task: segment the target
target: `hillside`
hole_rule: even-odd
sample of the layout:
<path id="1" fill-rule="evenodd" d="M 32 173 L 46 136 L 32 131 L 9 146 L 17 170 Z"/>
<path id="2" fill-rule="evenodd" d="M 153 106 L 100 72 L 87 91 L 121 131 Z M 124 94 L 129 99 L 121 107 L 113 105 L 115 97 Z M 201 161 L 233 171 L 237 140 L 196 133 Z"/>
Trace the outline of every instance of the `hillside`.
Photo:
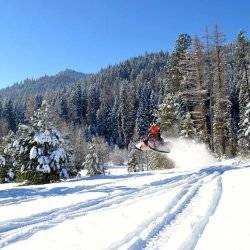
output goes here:
<path id="1" fill-rule="evenodd" d="M 174 136 L 181 136 L 204 142 L 216 154 L 220 157 L 232 157 L 242 154 L 247 154 L 250 147 L 248 136 L 249 132 L 249 105 L 250 99 L 249 84 L 249 69 L 250 43 L 245 31 L 239 32 L 236 40 L 226 44 L 222 34 L 216 25 L 214 31 L 208 36 L 206 40 L 183 33 L 178 36 L 174 49 L 171 53 L 161 51 L 131 58 L 115 65 L 111 65 L 90 76 L 83 78 L 81 74 L 70 71 L 63 72 L 51 77 L 46 76 L 37 80 L 31 80 L 0 91 L 0 120 L 3 125 L 0 129 L 0 137 L 5 135 L 9 129 L 16 131 L 19 123 L 27 123 L 33 113 L 41 104 L 42 99 L 46 99 L 50 106 L 54 122 L 60 127 L 69 127 L 65 129 L 73 135 L 77 128 L 87 142 L 96 137 L 103 137 L 110 147 L 128 148 L 131 142 L 147 136 L 149 127 L 152 122 L 157 120 L 162 125 L 162 130 Z"/>
<path id="2" fill-rule="evenodd" d="M 27 97 L 31 95 L 42 95 L 46 93 L 48 91 L 56 91 L 69 86 L 75 83 L 80 80 L 84 80 L 90 77 L 90 74 L 86 74 L 75 71 L 73 70 L 67 69 L 63 71 L 62 71 L 55 75 L 51 76 L 46 75 L 37 79 L 27 79 L 11 86 L 3 89 L 0 89 L 0 98 L 5 99 L 12 98 L 15 96 L 16 99 L 23 98 Z"/>

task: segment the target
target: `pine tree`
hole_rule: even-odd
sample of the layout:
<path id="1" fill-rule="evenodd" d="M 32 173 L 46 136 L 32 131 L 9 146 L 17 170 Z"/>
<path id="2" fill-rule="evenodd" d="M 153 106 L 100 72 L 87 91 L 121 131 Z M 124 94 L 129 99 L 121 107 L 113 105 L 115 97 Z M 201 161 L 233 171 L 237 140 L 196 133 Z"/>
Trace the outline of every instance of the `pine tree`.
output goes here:
<path id="1" fill-rule="evenodd" d="M 171 136 L 179 134 L 178 133 L 178 123 L 176 107 L 174 100 L 174 97 L 170 94 L 168 94 L 165 98 L 162 104 L 160 105 L 156 115 L 158 117 L 158 121 L 160 124 L 163 132 L 165 132 L 169 135 Z"/>
<path id="2" fill-rule="evenodd" d="M 143 85 L 141 91 L 139 95 L 139 105 L 137 113 L 136 123 L 136 127 L 137 133 L 140 138 L 145 136 L 148 132 L 148 130 L 150 126 L 150 124 L 153 120 L 152 114 L 153 102 L 154 100 L 151 100 L 151 93 L 152 94 L 150 85 L 148 83 Z M 152 107 L 151 105 L 151 101 L 152 101 Z"/>
<path id="3" fill-rule="evenodd" d="M 247 55 L 247 49 L 249 45 L 249 42 L 245 36 L 245 32 L 241 31 L 238 36 L 237 43 L 237 62 L 239 89 L 239 113 L 240 117 L 239 126 L 239 135 L 238 133 L 239 140 L 239 150 L 242 155 L 248 154 L 246 153 L 249 152 L 249 141 L 248 136 L 246 136 L 247 127 L 248 113 L 248 104 L 250 101 L 250 97 L 249 74 L 249 69 L 248 71 L 249 61 Z"/>
<path id="4" fill-rule="evenodd" d="M 119 102 L 118 97 L 116 97 L 110 114 L 109 117 L 108 116 L 110 127 L 109 125 L 110 143 L 112 145 L 117 145 L 120 147 L 122 146 L 123 138 L 122 139 L 121 119 L 121 115 L 119 111 Z"/>
<path id="5" fill-rule="evenodd" d="M 67 101 L 65 97 L 63 96 L 62 96 L 59 101 L 59 115 L 64 121 L 68 121 L 69 119 L 69 110 Z M 79 120 L 78 121 L 79 123 Z"/>
<path id="6" fill-rule="evenodd" d="M 187 139 L 195 139 L 195 131 L 193 123 L 191 116 L 192 115 L 188 112 L 186 115 L 182 125 L 181 136 Z"/>
<path id="7" fill-rule="evenodd" d="M 84 168 L 87 169 L 87 175 L 93 176 L 96 175 L 100 175 L 105 173 L 103 166 L 99 164 L 99 161 L 98 156 L 96 152 L 95 146 L 93 145 L 92 144 L 89 148 L 89 152 L 86 156 L 83 165 Z"/>
<path id="8" fill-rule="evenodd" d="M 127 148 L 131 139 L 132 139 L 134 131 L 135 125 L 135 109 L 134 111 L 135 101 L 134 92 L 132 88 L 128 88 L 127 86 L 127 82 L 124 82 L 124 83 L 120 91 L 120 98 L 119 96 L 120 104 L 119 110 L 121 117 L 121 126 L 122 132 L 123 146 Z"/>
<path id="9" fill-rule="evenodd" d="M 169 79 L 167 88 L 167 92 L 170 93 L 176 93 L 180 90 L 181 86 L 181 80 L 182 82 L 184 76 L 183 74 L 185 71 L 186 67 L 185 62 L 186 64 L 187 54 L 191 44 L 191 38 L 189 35 L 185 34 L 180 34 L 177 40 L 176 39 L 176 44 L 175 49 L 170 58 L 169 67 L 167 72 L 167 76 Z"/>
<path id="10" fill-rule="evenodd" d="M 96 117 L 97 111 L 99 107 L 100 103 L 100 99 L 99 91 L 98 91 L 96 86 L 92 85 L 88 91 L 87 106 L 87 121 L 89 125 L 97 126 L 96 125 Z"/>
<path id="11" fill-rule="evenodd" d="M 35 96 L 29 96 L 26 101 L 25 117 L 25 120 L 27 121 L 31 120 L 30 119 L 37 107 L 36 106 L 36 101 Z"/>
<path id="12" fill-rule="evenodd" d="M 208 143 L 209 141 L 208 134 L 207 113 L 208 111 L 206 105 L 208 91 L 206 90 L 205 77 L 206 79 L 205 66 L 205 55 L 204 48 L 197 36 L 196 35 L 193 41 L 192 59 L 193 63 L 192 62 L 193 71 L 191 71 L 193 75 L 193 88 L 190 92 L 191 101 L 189 100 L 191 108 L 190 112 L 192 116 L 193 123 L 197 133 L 198 138 L 201 142 Z"/>
<path id="13" fill-rule="evenodd" d="M 250 151 L 250 102 L 246 105 L 245 110 L 245 112 L 243 117 L 242 118 L 243 122 L 242 120 L 241 126 L 239 142 L 240 150 L 241 155 L 249 155 Z"/>
<path id="14" fill-rule="evenodd" d="M 16 131 L 17 127 L 15 116 L 13 102 L 10 100 L 6 103 L 4 112 L 6 121 L 9 129 L 13 131 L 14 132 Z"/>
<path id="15" fill-rule="evenodd" d="M 102 95 L 104 96 L 101 96 L 100 101 L 101 103 L 99 108 L 97 112 L 97 123 L 96 127 L 97 133 L 99 136 L 104 136 L 107 141 L 109 140 L 110 136 L 110 129 L 109 129 L 111 125 L 109 119 L 111 111 L 111 105 L 110 107 L 108 96 Z"/>
<path id="16" fill-rule="evenodd" d="M 77 84 L 74 90 L 73 95 L 72 105 L 73 110 L 74 124 L 78 125 L 81 124 L 86 117 L 87 108 L 86 107 L 87 104 L 85 92 L 82 91 L 81 86 L 80 84 Z"/>
<path id="17" fill-rule="evenodd" d="M 230 109 L 231 111 L 231 105 L 229 97 L 229 91 L 227 85 L 227 80 L 225 54 L 223 47 L 224 36 L 220 33 L 217 26 L 215 26 L 214 37 L 213 63 L 214 85 L 214 89 L 215 93 L 214 96 L 213 119 L 213 143 L 214 151 L 219 157 L 223 156 L 227 154 L 227 148 L 233 148 L 232 142 L 233 142 L 231 123 L 232 124 L 231 118 L 232 120 Z"/>
<path id="18" fill-rule="evenodd" d="M 49 115 L 49 110 L 46 102 L 43 102 L 42 107 L 34 112 L 34 116 L 31 119 L 31 126 L 23 125 L 19 125 L 18 130 L 11 140 L 4 151 L 14 159 L 14 165 L 16 169 L 17 177 L 17 181 L 25 181 L 29 184 L 35 184 L 48 183 L 53 181 L 57 181 L 61 178 L 68 178 L 68 172 L 74 173 L 76 171 L 72 171 L 73 166 L 71 161 L 72 159 L 70 150 L 66 148 L 66 144 L 60 132 L 53 127 Z"/>
<path id="19" fill-rule="evenodd" d="M 14 174 L 13 170 L 10 159 L 9 159 L 8 155 L 5 154 L 4 149 L 4 143 L 3 141 L 1 145 L 0 143 L 0 183 L 4 183 L 13 181 L 15 177 L 15 172 Z"/>
<path id="20" fill-rule="evenodd" d="M 248 39 L 246 38 L 245 33 L 244 31 L 240 31 L 239 35 L 238 33 L 236 52 L 237 50 L 237 60 L 238 68 L 240 75 L 240 80 L 244 80 L 248 90 L 247 92 L 250 99 L 250 91 L 249 72 L 249 68 L 248 70 L 249 64 L 249 58 L 248 53 L 250 45 L 250 43 Z"/>

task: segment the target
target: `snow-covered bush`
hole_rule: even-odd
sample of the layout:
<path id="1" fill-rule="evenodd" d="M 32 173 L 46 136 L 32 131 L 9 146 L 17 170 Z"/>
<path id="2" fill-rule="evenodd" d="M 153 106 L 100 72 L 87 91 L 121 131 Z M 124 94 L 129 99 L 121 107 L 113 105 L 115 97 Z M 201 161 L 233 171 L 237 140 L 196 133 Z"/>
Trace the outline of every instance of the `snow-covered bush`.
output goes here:
<path id="1" fill-rule="evenodd" d="M 156 152 L 152 152 L 151 157 L 150 155 L 149 165 L 149 169 L 153 170 L 170 169 L 175 167 L 175 165 L 173 161 L 166 156 Z"/>
<path id="2" fill-rule="evenodd" d="M 122 165 L 127 161 L 128 157 L 128 151 L 126 149 L 122 149 L 116 148 L 110 153 L 110 160 L 113 164 L 118 165 Z"/>
<path id="3" fill-rule="evenodd" d="M 128 171 L 131 172 L 136 172 L 141 171 L 140 162 L 140 158 L 139 156 L 140 152 L 138 150 L 134 149 L 132 149 L 129 154 L 128 161 Z"/>
<path id="4" fill-rule="evenodd" d="M 107 143 L 105 142 L 104 138 L 100 137 L 96 137 L 92 139 L 91 145 L 94 145 L 95 151 L 96 155 L 97 154 L 100 166 L 108 162 L 109 160 L 110 149 Z"/>
<path id="5" fill-rule="evenodd" d="M 72 148 L 72 152 L 74 152 L 74 163 L 76 170 L 80 171 L 82 168 L 82 163 L 83 163 L 88 152 L 88 144 L 85 139 L 84 134 L 84 130 L 79 128 L 74 128 L 74 129 L 69 136 L 71 143 Z M 71 130 L 70 129 L 69 127 L 67 131 Z"/>
<path id="6" fill-rule="evenodd" d="M 105 174 L 105 172 L 103 164 L 100 164 L 99 160 L 98 155 L 96 152 L 96 149 L 94 145 L 91 145 L 89 148 L 89 153 L 86 155 L 85 160 L 83 163 L 83 166 L 86 170 L 87 168 L 87 175 L 89 175 L 91 176 Z"/>
<path id="7" fill-rule="evenodd" d="M 28 184 L 39 184 L 57 181 L 61 178 L 65 178 L 69 177 L 69 173 L 72 168 L 72 153 L 67 147 L 63 137 L 59 131 L 52 127 L 51 121 L 49 121 L 49 116 L 47 104 L 43 102 L 41 109 L 40 109 L 34 113 L 34 117 L 32 117 L 30 126 L 24 125 L 20 125 L 16 133 L 9 144 L 7 146 L 5 150 L 6 154 L 10 155 L 14 162 L 14 166 L 16 169 L 17 181 L 24 181 Z"/>

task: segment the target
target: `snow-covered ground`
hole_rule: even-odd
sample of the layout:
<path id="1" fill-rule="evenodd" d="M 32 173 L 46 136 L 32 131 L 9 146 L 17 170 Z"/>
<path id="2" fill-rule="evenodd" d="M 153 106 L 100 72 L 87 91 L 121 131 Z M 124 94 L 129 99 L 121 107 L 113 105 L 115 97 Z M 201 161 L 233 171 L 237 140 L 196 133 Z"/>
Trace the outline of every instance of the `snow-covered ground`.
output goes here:
<path id="1" fill-rule="evenodd" d="M 250 202 L 249 198 L 250 182 L 250 163 L 234 163 L 226 162 L 221 165 L 208 166 L 192 169 L 176 169 L 160 171 L 151 171 L 128 174 L 125 167 L 112 168 L 109 175 L 96 177 L 85 177 L 65 182 L 53 184 L 36 186 L 18 186 L 14 184 L 0 184 L 0 249 L 13 250 L 50 249 L 57 250 L 126 249 L 202 249 L 238 249 L 242 250 L 250 248 Z"/>

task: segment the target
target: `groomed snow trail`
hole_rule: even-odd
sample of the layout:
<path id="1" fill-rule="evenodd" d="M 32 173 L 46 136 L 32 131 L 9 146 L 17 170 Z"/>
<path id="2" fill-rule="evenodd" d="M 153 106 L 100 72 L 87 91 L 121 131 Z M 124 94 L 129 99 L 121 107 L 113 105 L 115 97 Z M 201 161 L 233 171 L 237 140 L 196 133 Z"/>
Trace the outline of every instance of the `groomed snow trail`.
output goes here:
<path id="1" fill-rule="evenodd" d="M 227 165 L 207 167 L 199 170 L 187 171 L 168 171 L 144 172 L 137 174 L 126 174 L 124 169 L 121 169 L 124 173 L 93 178 L 87 177 L 66 182 L 49 185 L 25 187 L 17 187 L 13 184 L 1 185 L 0 190 L 0 249 L 37 249 L 129 249 L 133 250 L 146 249 L 194 249 L 214 214 L 215 214 L 223 194 L 223 178 L 227 173 L 239 171 L 243 169 L 250 174 L 250 169 L 247 164 L 241 166 Z"/>

